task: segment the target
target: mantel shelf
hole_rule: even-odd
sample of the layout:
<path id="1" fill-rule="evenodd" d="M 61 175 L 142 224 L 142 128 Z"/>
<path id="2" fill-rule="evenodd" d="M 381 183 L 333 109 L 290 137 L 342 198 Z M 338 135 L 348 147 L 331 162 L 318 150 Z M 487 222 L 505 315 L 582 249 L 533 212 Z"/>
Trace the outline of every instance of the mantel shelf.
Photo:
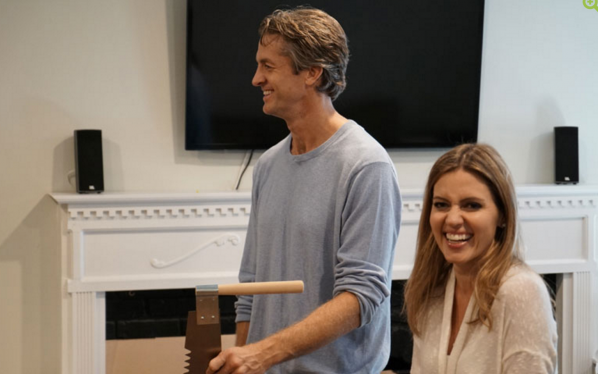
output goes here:
<path id="1" fill-rule="evenodd" d="M 57 193 L 51 193 L 50 195 L 58 204 L 65 205 L 74 205 L 83 204 L 88 205 L 135 204 L 170 203 L 186 203 L 201 202 L 206 203 L 225 202 L 240 202 L 249 201 L 252 193 L 244 191 L 242 192 L 232 191 L 230 192 L 221 192 L 203 193 L 167 192 L 163 193 L 153 192 L 133 192 L 129 193 L 125 192 L 108 192 L 97 194 Z"/>
<path id="2" fill-rule="evenodd" d="M 220 202 L 238 202 L 251 200 L 251 191 L 229 191 L 227 192 L 206 192 L 200 193 L 178 192 L 106 192 L 98 194 L 88 194 L 66 193 L 57 192 L 49 194 L 59 205 L 75 205 L 79 204 L 94 205 L 123 204 L 149 204 L 158 202 L 165 203 Z M 562 185 L 539 184 L 535 185 L 521 185 L 516 187 L 517 195 L 521 197 L 548 196 L 558 197 L 563 196 L 585 196 L 598 195 L 598 185 Z M 423 189 L 415 188 L 405 188 L 400 191 L 405 199 L 422 198 Z"/>

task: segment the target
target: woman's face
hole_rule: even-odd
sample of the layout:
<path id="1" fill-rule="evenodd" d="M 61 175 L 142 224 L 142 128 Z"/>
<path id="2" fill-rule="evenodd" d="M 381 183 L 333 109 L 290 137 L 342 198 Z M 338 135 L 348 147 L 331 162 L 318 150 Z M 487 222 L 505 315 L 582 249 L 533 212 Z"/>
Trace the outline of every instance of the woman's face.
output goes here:
<path id="1" fill-rule="evenodd" d="M 452 263 L 456 270 L 466 273 L 476 272 L 478 259 L 486 252 L 494 240 L 497 228 L 499 224 L 500 214 L 487 185 L 476 175 L 460 169 L 443 175 L 436 183 L 433 188 L 433 198 L 430 219 L 430 223 L 434 237 L 447 262 Z"/>

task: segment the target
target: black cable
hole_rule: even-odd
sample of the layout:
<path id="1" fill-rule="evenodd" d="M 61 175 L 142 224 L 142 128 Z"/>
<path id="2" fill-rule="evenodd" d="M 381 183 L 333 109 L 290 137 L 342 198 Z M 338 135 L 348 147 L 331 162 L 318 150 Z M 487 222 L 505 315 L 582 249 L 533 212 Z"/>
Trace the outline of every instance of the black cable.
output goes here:
<path id="1" fill-rule="evenodd" d="M 252 157 L 254 152 L 253 148 L 250 152 L 249 159 L 246 164 L 243 170 L 242 171 L 240 176 L 236 187 L 235 190 L 238 190 L 242 180 L 243 176 L 249 165 L 252 159 Z"/>

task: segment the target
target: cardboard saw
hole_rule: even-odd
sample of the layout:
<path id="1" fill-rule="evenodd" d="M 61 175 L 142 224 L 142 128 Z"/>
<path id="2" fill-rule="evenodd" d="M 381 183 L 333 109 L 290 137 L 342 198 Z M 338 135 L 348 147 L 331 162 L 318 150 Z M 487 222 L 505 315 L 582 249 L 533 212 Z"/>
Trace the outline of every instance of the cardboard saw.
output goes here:
<path id="1" fill-rule="evenodd" d="M 218 300 L 218 295 L 244 295 L 267 294 L 302 293 L 304 288 L 303 281 L 281 281 L 279 282 L 258 282 L 222 285 L 204 285 L 196 286 L 196 310 L 188 313 L 186 332 L 185 348 L 189 351 L 186 370 L 188 374 L 205 374 L 210 360 L 217 356 L 221 350 L 221 338 L 220 315 Z"/>

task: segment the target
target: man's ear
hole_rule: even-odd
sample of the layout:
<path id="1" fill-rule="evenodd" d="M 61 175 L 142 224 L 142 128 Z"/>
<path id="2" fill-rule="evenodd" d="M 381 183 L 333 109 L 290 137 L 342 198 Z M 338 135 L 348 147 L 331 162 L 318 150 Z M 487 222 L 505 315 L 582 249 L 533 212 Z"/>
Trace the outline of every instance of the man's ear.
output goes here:
<path id="1" fill-rule="evenodd" d="M 311 86 L 317 83 L 321 76 L 323 72 L 323 68 L 319 66 L 311 66 L 307 71 L 307 73 L 305 81 L 306 85 Z"/>

